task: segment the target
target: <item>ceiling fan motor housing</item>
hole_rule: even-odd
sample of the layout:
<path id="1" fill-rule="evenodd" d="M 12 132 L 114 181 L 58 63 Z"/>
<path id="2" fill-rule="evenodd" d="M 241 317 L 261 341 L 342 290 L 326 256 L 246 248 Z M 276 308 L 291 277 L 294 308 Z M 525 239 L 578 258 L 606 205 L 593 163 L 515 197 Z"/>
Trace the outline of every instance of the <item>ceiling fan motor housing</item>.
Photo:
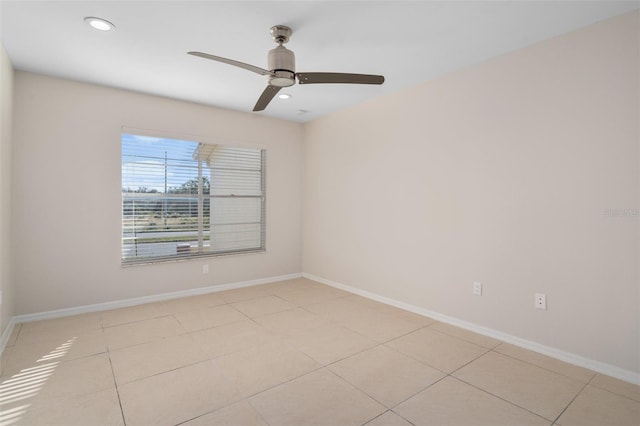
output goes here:
<path id="1" fill-rule="evenodd" d="M 295 57 L 294 52 L 280 45 L 268 52 L 268 63 L 269 69 L 273 74 L 270 78 L 269 84 L 273 86 L 282 87 L 286 87 L 295 84 Z"/>

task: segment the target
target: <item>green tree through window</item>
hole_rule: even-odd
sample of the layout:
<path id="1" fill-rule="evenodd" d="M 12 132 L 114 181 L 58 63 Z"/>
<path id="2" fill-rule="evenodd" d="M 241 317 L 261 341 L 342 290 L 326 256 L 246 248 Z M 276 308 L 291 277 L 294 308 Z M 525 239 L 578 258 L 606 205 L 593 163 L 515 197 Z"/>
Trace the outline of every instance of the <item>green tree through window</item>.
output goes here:
<path id="1" fill-rule="evenodd" d="M 122 134 L 122 263 L 126 264 L 167 260 L 179 258 L 265 250 L 264 150 L 253 148 L 205 144 L 196 142 Z"/>

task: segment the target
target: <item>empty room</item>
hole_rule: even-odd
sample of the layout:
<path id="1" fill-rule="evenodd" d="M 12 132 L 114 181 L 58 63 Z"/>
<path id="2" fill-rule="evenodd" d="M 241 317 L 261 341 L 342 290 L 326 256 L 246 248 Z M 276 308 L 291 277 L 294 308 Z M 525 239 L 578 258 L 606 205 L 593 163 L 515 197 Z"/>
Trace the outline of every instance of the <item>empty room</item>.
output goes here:
<path id="1" fill-rule="evenodd" d="M 640 424 L 640 1 L 32 1 L 0 0 L 0 426 L 205 425 L 375 426 L 472 425 L 623 426 Z"/>

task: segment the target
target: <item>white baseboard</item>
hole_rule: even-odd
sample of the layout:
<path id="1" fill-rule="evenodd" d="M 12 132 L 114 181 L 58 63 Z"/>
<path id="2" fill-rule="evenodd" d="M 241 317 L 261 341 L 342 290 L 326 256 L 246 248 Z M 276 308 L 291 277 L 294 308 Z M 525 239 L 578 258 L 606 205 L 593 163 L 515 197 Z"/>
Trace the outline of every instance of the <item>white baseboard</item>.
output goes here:
<path id="1" fill-rule="evenodd" d="M 15 317 L 12 317 L 7 325 L 7 326 L 4 331 L 0 337 L 0 353 L 1 355 L 10 338 L 14 328 L 17 323 L 15 320 Z"/>
<path id="2" fill-rule="evenodd" d="M 370 292 L 333 281 L 307 273 L 303 273 L 302 277 L 315 281 L 368 298 L 383 303 L 445 323 L 449 324 L 512 344 L 559 360 L 632 383 L 640 385 L 640 373 L 638 373 L 595 360 L 590 359 L 568 352 L 514 336 L 506 333 L 452 317 Z"/>
<path id="3" fill-rule="evenodd" d="M 618 367 L 524 339 L 496 330 L 465 321 L 403 302 L 307 273 L 296 273 L 285 275 L 212 286 L 108 302 L 63 309 L 13 316 L 0 338 L 0 354 L 3 351 L 16 324 L 40 320 L 57 318 L 85 313 L 95 312 L 132 306 L 148 303 L 229 290 L 265 284 L 303 277 L 321 283 L 411 312 L 509 343 L 566 362 L 635 384 L 640 384 L 640 373 L 635 372 Z"/>
<path id="4" fill-rule="evenodd" d="M 40 320 L 51 319 L 69 316 L 86 313 L 96 312 L 132 306 L 148 303 L 217 292 L 265 284 L 303 277 L 301 273 L 290 274 L 264 278 L 219 285 L 215 285 L 167 293 L 101 303 L 29 314 L 18 315 L 13 317 L 10 324 L 30 322 Z"/>

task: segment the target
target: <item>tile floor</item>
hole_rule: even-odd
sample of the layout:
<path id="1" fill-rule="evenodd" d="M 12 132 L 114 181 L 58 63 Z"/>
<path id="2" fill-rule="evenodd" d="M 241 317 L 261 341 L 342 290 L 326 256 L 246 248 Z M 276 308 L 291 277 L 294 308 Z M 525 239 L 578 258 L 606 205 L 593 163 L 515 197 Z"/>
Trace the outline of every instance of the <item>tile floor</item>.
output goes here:
<path id="1" fill-rule="evenodd" d="M 371 426 L 414 425 L 640 425 L 640 387 L 463 330 L 301 278 L 277 283 L 102 312 L 17 325 L 1 360 L 0 425 L 240 425 L 367 425 Z"/>

